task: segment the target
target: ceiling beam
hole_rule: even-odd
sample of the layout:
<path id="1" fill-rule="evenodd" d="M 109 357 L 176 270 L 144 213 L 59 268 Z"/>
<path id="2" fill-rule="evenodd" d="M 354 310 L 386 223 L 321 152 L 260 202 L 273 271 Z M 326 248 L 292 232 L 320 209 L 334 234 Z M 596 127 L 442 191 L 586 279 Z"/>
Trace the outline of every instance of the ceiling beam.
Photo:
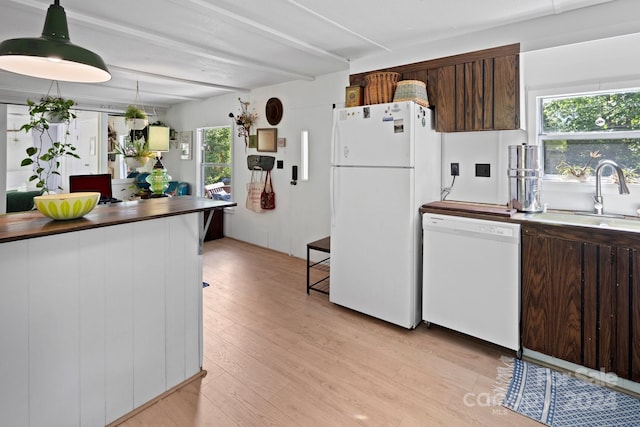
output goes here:
<path id="1" fill-rule="evenodd" d="M 108 30 L 110 32 L 117 32 L 145 40 L 158 46 L 165 48 L 172 48 L 179 51 L 191 54 L 198 57 L 234 65 L 241 66 L 288 76 L 294 79 L 312 81 L 314 80 L 314 76 L 299 73 L 291 70 L 285 69 L 228 52 L 221 51 L 212 49 L 208 47 L 202 47 L 165 37 L 160 34 L 140 30 L 132 26 L 122 24 L 111 20 L 109 21 L 80 13 L 66 10 L 67 18 L 78 21 Z M 9 0 L 18 4 L 42 10 L 46 10 L 48 6 L 33 0 Z"/>
<path id="2" fill-rule="evenodd" d="M 165 80 L 169 80 L 182 83 L 199 86 L 206 87 L 228 91 L 249 91 L 250 89 L 246 88 L 229 86 L 187 79 L 171 76 L 158 74 L 130 68 L 121 67 L 109 64 L 108 67 L 111 70 L 122 73 L 143 75 L 149 77 Z"/>
<path id="3" fill-rule="evenodd" d="M 253 20 L 202 0 L 190 0 L 190 2 L 208 10 L 216 12 L 218 14 L 234 20 L 270 36 L 273 38 L 285 41 L 287 45 L 292 46 L 300 50 L 319 56 L 328 57 L 343 63 L 349 63 L 349 59 L 333 53 L 299 39 L 295 37 Z M 170 0 L 174 3 L 182 5 L 184 1 Z"/>
<path id="4" fill-rule="evenodd" d="M 294 0 L 288 0 L 288 2 L 302 10 L 314 16 L 339 29 L 360 39 L 377 47 L 386 51 L 391 52 L 391 49 L 364 36 L 348 28 L 325 16 L 301 4 Z"/>

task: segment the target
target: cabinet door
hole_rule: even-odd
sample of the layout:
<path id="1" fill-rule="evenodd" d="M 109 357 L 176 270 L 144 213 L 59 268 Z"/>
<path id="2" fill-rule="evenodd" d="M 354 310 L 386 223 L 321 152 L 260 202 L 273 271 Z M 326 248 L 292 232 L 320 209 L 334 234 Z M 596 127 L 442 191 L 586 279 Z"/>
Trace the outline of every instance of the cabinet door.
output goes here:
<path id="1" fill-rule="evenodd" d="M 438 68 L 437 75 L 437 105 L 435 110 L 436 124 L 436 130 L 440 132 L 448 132 L 456 129 L 456 76 L 456 66 L 447 66 Z"/>
<path id="2" fill-rule="evenodd" d="M 636 249 L 632 251 L 632 256 L 630 257 L 632 264 L 630 268 L 632 272 L 632 279 L 630 282 L 630 288 L 629 299 L 631 322 L 630 340 L 631 370 L 631 381 L 640 382 L 640 251 Z"/>
<path id="3" fill-rule="evenodd" d="M 493 116 L 493 123 L 491 128 L 496 130 L 515 129 L 519 128 L 519 55 L 509 55 L 500 57 L 493 58 L 493 94 L 492 98 Z"/>
<path id="4" fill-rule="evenodd" d="M 584 307 L 583 314 L 583 365 L 589 368 L 595 369 L 599 369 L 599 350 L 600 338 L 599 315 L 598 311 L 599 307 L 599 294 L 600 272 L 604 270 L 600 264 L 601 256 L 601 249 L 599 245 L 594 243 L 585 243 L 583 247 L 583 279 L 584 277 L 583 300 Z M 608 269 L 605 263 L 605 269 Z"/>
<path id="5" fill-rule="evenodd" d="M 441 132 L 517 129 L 519 125 L 519 55 L 507 55 L 493 58 L 482 59 L 438 68 L 437 81 L 436 129 Z"/>
<path id="6" fill-rule="evenodd" d="M 609 372 L 615 370 L 616 362 L 616 347 L 619 336 L 616 325 L 617 295 L 616 276 L 618 272 L 615 266 L 616 248 L 607 245 L 585 242 L 583 246 L 582 272 L 583 276 L 583 315 L 582 319 L 583 335 L 583 356 L 582 365 L 597 370 L 602 368 Z M 625 347 L 628 348 L 628 342 Z"/>
<path id="7" fill-rule="evenodd" d="M 523 347 L 575 363 L 581 364 L 581 245 L 577 242 L 556 238 L 540 236 L 528 229 L 524 229 L 522 243 L 522 322 L 523 328 L 522 339 Z"/>
<path id="8" fill-rule="evenodd" d="M 640 253 L 634 238 L 604 231 L 588 234 L 569 229 L 558 228 L 541 230 L 535 227 L 522 226 L 522 339 L 523 347 L 594 369 L 614 373 L 622 378 L 640 381 Z"/>
<path id="9" fill-rule="evenodd" d="M 607 372 L 613 372 L 620 377 L 636 381 L 640 380 L 640 256 L 639 250 L 616 246 L 590 244 L 585 245 L 586 249 L 583 263 L 584 283 L 584 366 L 598 370 L 603 369 Z"/>
<path id="10" fill-rule="evenodd" d="M 546 337 L 549 333 L 548 329 L 550 313 L 547 306 L 548 296 L 548 287 L 544 285 L 548 280 L 549 271 L 547 247 L 543 238 L 523 227 L 521 243 L 522 258 L 521 271 L 522 294 L 521 299 L 522 344 L 525 348 L 546 354 L 549 352 L 546 342 Z"/>
<path id="11" fill-rule="evenodd" d="M 606 325 L 610 338 L 608 350 L 604 355 L 608 358 L 603 366 L 623 378 L 627 378 L 637 382 L 640 381 L 640 265 L 640 252 L 636 249 L 618 247 L 614 249 L 615 261 L 615 279 L 611 280 L 608 289 L 608 307 L 602 314 L 603 318 L 609 320 Z"/>

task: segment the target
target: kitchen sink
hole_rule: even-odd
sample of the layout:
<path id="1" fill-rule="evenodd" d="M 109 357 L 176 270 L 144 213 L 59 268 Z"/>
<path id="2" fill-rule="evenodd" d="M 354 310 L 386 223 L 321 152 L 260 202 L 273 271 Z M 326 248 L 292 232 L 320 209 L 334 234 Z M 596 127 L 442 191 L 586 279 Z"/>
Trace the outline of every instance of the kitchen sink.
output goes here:
<path id="1" fill-rule="evenodd" d="M 527 220 L 543 223 L 570 225 L 598 228 L 606 228 L 634 232 L 640 232 L 640 218 L 627 217 L 610 215 L 597 215 L 586 212 L 573 212 L 567 211 L 565 212 L 518 213 L 514 215 L 512 219 Z"/>

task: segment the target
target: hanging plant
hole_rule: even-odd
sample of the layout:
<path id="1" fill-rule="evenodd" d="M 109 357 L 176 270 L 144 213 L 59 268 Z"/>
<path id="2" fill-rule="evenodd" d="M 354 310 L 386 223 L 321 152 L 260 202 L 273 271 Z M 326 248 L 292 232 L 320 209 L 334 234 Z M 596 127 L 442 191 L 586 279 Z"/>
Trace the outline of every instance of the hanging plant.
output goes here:
<path id="1" fill-rule="evenodd" d="M 147 116 L 145 112 L 141 109 L 134 105 L 129 105 L 126 110 L 125 113 L 125 118 L 130 119 L 143 119 L 147 118 Z"/>
<path id="2" fill-rule="evenodd" d="M 139 88 L 139 82 L 136 82 L 136 92 L 134 104 L 128 105 L 124 113 L 125 121 L 128 127 L 132 130 L 142 130 L 148 125 L 148 121 L 146 112 L 144 111 L 144 107 L 140 108 L 136 105 L 143 105 L 142 101 L 140 97 Z"/>
<path id="3" fill-rule="evenodd" d="M 258 116 L 254 109 L 250 113 L 249 109 L 250 101 L 242 101 L 240 97 L 238 99 L 241 105 L 241 113 L 236 116 L 232 113 L 229 113 L 229 117 L 233 118 L 235 123 L 237 126 L 238 137 L 244 137 L 245 145 L 245 149 L 248 145 L 248 140 L 251 131 L 251 127 L 257 122 Z"/>
<path id="4" fill-rule="evenodd" d="M 33 173 L 29 178 L 30 182 L 36 181 L 36 187 L 48 194 L 51 190 L 49 186 L 49 178 L 53 175 L 59 175 L 60 159 L 65 156 L 80 158 L 75 152 L 77 148 L 66 140 L 69 133 L 69 123 L 77 116 L 71 111 L 74 101 L 65 99 L 60 96 L 54 97 L 47 95 L 37 103 L 31 100 L 27 100 L 30 120 L 19 129 L 28 132 L 34 132 L 38 137 L 39 142 L 35 145 L 26 149 L 27 157 L 21 161 L 21 166 L 29 166 L 33 168 Z M 51 123 L 61 123 L 64 127 L 63 137 L 61 141 L 50 130 Z M 63 187 L 57 186 L 58 191 Z M 49 147 L 47 141 L 52 142 Z"/>
<path id="5" fill-rule="evenodd" d="M 133 130 L 141 130 L 145 128 L 148 124 L 147 116 L 145 112 L 141 109 L 134 105 L 129 105 L 126 110 L 124 115 L 126 124 L 129 128 Z"/>
<path id="6" fill-rule="evenodd" d="M 114 147 L 114 152 L 117 154 L 123 155 L 128 166 L 132 169 L 145 165 L 149 159 L 155 157 L 155 153 L 149 150 L 148 145 L 144 138 L 138 138 L 131 140 L 131 138 L 127 137 L 124 145 L 118 144 L 116 143 Z"/>

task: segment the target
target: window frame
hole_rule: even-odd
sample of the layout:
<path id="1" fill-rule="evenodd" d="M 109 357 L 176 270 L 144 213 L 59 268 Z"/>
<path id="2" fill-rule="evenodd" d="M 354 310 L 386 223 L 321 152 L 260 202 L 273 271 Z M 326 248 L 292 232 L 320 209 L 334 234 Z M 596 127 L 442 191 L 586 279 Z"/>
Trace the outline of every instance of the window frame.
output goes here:
<path id="1" fill-rule="evenodd" d="M 234 172 L 234 148 L 233 127 L 229 125 L 222 125 L 218 126 L 209 126 L 198 128 L 196 131 L 198 147 L 198 161 L 199 165 L 197 178 L 199 187 L 198 191 L 198 195 L 202 197 L 206 197 L 204 189 L 205 185 L 204 181 L 205 177 L 205 169 L 208 167 L 227 167 L 230 169 L 231 181 L 231 188 L 234 189 L 234 180 L 233 176 Z M 230 131 L 230 158 L 229 163 L 223 163 L 205 162 L 204 147 L 204 135 L 206 130 L 211 129 L 219 129 L 221 128 L 228 128 Z M 234 192 L 232 189 L 231 194 L 231 200 L 234 201 Z"/>
<path id="2" fill-rule="evenodd" d="M 545 159 L 544 160 L 545 145 L 545 141 L 550 140 L 606 140 L 629 139 L 631 138 L 640 139 L 640 129 L 635 131 L 616 131 L 608 130 L 604 131 L 578 132 L 549 132 L 545 133 L 543 130 L 543 103 L 545 99 L 576 98 L 583 96 L 591 96 L 601 94 L 607 94 L 631 92 L 636 92 L 640 93 L 640 87 L 634 85 L 631 87 L 591 90 L 584 88 L 574 91 L 562 91 L 562 93 L 556 93 L 552 90 L 547 91 L 534 95 L 534 100 L 536 119 L 536 126 L 534 132 L 536 143 L 541 149 L 541 163 L 544 169 Z M 559 173 L 552 174 L 543 171 L 543 180 L 552 181 L 565 181 Z M 568 184 L 578 184 L 580 181 L 566 181 Z M 595 179 L 592 175 L 587 181 L 592 181 Z"/>

